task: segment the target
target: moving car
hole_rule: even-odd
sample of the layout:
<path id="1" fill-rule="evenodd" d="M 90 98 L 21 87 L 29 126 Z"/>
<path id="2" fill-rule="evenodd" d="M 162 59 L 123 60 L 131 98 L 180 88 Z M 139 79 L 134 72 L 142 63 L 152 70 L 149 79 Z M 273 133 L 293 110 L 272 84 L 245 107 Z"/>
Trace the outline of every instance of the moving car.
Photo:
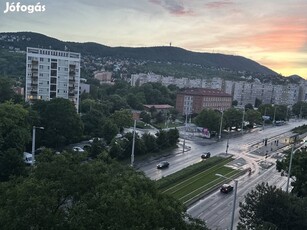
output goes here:
<path id="1" fill-rule="evenodd" d="M 157 166 L 157 169 L 161 169 L 166 168 L 169 166 L 169 162 L 165 161 L 160 162 Z"/>
<path id="2" fill-rule="evenodd" d="M 221 192 L 224 193 L 228 193 L 232 191 L 233 191 L 233 186 L 232 186 L 228 184 L 223 184 L 221 188 L 220 189 Z"/>
<path id="3" fill-rule="evenodd" d="M 201 157 L 202 159 L 206 159 L 210 157 L 211 155 L 211 153 L 210 152 L 206 152 L 202 154 Z"/>

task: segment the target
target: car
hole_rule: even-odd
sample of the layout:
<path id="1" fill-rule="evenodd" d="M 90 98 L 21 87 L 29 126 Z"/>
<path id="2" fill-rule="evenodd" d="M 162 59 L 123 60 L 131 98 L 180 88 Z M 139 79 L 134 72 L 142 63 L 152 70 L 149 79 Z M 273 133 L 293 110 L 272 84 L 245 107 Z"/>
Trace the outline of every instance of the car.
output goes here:
<path id="1" fill-rule="evenodd" d="M 92 144 L 94 141 L 94 140 L 101 141 L 102 139 L 103 138 L 95 137 L 91 139 L 88 141 L 88 142 Z"/>
<path id="2" fill-rule="evenodd" d="M 206 152 L 202 154 L 201 157 L 203 159 L 205 159 L 210 158 L 211 154 L 210 152 Z"/>
<path id="3" fill-rule="evenodd" d="M 32 154 L 27 152 L 24 152 L 23 154 L 23 158 L 24 162 L 28 165 L 32 165 Z"/>
<path id="4" fill-rule="evenodd" d="M 85 150 L 78 146 L 74 146 L 76 147 L 73 147 L 73 151 L 78 152 L 84 152 Z"/>
<path id="5" fill-rule="evenodd" d="M 160 162 L 157 166 L 157 169 L 161 169 L 169 167 L 169 162 L 165 161 Z"/>
<path id="6" fill-rule="evenodd" d="M 223 184 L 221 188 L 220 189 L 221 192 L 224 193 L 228 193 L 232 191 L 233 191 L 233 186 L 232 186 L 228 184 Z"/>

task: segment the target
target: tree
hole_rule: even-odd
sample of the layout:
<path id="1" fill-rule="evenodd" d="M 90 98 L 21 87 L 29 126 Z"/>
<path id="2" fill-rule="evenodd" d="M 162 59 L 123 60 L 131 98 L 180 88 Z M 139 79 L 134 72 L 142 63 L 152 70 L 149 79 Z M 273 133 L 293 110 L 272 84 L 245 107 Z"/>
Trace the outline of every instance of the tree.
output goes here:
<path id="1" fill-rule="evenodd" d="M 253 110 L 254 109 L 252 104 L 251 103 L 247 103 L 249 104 L 246 104 L 244 108 L 245 108 L 245 111 L 249 110 Z"/>
<path id="2" fill-rule="evenodd" d="M 177 142 L 178 144 L 179 138 L 179 133 L 178 129 L 174 128 L 176 129 L 172 129 L 168 130 L 167 135 L 168 135 L 169 145 L 172 146 L 176 146 Z"/>
<path id="3" fill-rule="evenodd" d="M 132 114 L 130 110 L 126 109 L 122 109 L 117 111 L 116 111 L 111 115 L 110 119 L 116 124 L 119 129 L 121 129 L 125 127 L 130 127 L 132 124 Z"/>
<path id="4" fill-rule="evenodd" d="M 150 134 L 150 133 L 146 133 L 142 135 L 142 138 L 141 138 L 146 148 L 146 152 L 148 153 L 153 152 L 155 152 L 159 151 L 159 148 L 156 142 L 156 137 Z"/>
<path id="5" fill-rule="evenodd" d="M 253 124 L 260 124 L 262 122 L 262 118 L 260 112 L 259 112 L 256 110 L 250 110 L 250 109 L 246 111 L 244 120 L 248 122 L 249 122 L 249 126 L 252 128 L 253 128 Z"/>
<path id="6" fill-rule="evenodd" d="M 137 95 L 130 93 L 127 96 L 127 102 L 131 108 L 138 110 L 142 110 L 143 108 L 143 106 Z"/>
<path id="7" fill-rule="evenodd" d="M 84 125 L 84 133 L 85 135 L 89 135 L 93 137 L 100 137 L 103 135 L 102 131 L 105 120 L 106 119 L 104 115 L 101 111 L 94 109 L 92 109 L 81 117 L 82 120 Z"/>
<path id="8" fill-rule="evenodd" d="M 212 110 L 204 109 L 195 117 L 194 121 L 197 126 L 208 128 L 211 131 L 218 131 L 220 126 L 221 114 L 222 113 Z"/>
<path id="9" fill-rule="evenodd" d="M 293 156 L 292 166 L 291 170 L 291 174 L 290 176 L 295 178 L 295 181 L 290 184 L 293 186 L 292 193 L 300 197 L 307 197 L 307 177 L 306 173 L 307 169 L 307 153 L 306 149 L 301 149 L 303 150 L 297 150 Z M 290 150 L 285 153 L 287 153 L 287 157 L 281 161 L 277 161 L 276 167 L 279 172 L 284 171 L 288 172 L 289 163 L 290 159 L 291 152 Z"/>
<path id="10" fill-rule="evenodd" d="M 30 131 L 29 116 L 29 112 L 20 105 L 18 104 L 14 104 L 10 102 L 0 104 L 0 150 L 5 151 L 11 148 L 13 148 L 22 153 L 24 151 L 25 145 L 31 140 Z"/>
<path id="11" fill-rule="evenodd" d="M 132 229 L 164 229 L 193 230 L 207 229 L 204 222 L 190 218 L 185 212 L 185 206 L 175 199 L 158 191 L 154 181 L 149 180 L 143 173 L 136 171 L 130 167 L 122 165 L 104 156 L 96 160 L 85 162 L 85 158 L 80 155 L 64 153 L 60 155 L 54 155 L 49 152 L 45 152 L 37 160 L 37 164 L 28 177 L 15 178 L 8 182 L 0 184 L 0 226 L 4 229 L 76 229 Z"/>
<path id="12" fill-rule="evenodd" d="M 307 117 L 307 102 L 300 101 L 300 102 L 295 103 L 292 107 L 292 113 L 298 117 L 302 117 L 303 118 Z"/>
<path id="13" fill-rule="evenodd" d="M 5 101 L 13 99 L 15 95 L 15 93 L 12 88 L 13 86 L 13 81 L 11 79 L 4 77 L 0 77 L 0 103 L 4 102 Z"/>
<path id="14" fill-rule="evenodd" d="M 239 214 L 240 214 L 238 228 L 238 230 L 274 229 L 278 230 L 297 229 L 306 229 L 307 225 L 306 199 L 302 199 L 286 193 L 281 190 L 267 184 L 263 183 L 256 186 L 255 190 L 253 190 L 245 196 L 245 202 L 239 204 L 240 208 Z"/>
<path id="15" fill-rule="evenodd" d="M 116 136 L 117 133 L 118 135 L 119 130 L 116 124 L 114 124 L 109 118 L 105 123 L 102 128 L 103 138 L 107 141 L 105 142 L 110 143 L 112 139 Z"/>
<path id="16" fill-rule="evenodd" d="M 148 112 L 144 111 L 143 111 L 140 113 L 140 117 L 142 121 L 146 123 L 150 123 L 151 120 L 151 116 Z"/>
<path id="17" fill-rule="evenodd" d="M 163 130 L 160 130 L 157 134 L 156 132 L 157 139 L 156 141 L 158 146 L 159 146 L 160 149 L 164 149 L 170 146 L 169 140 L 168 136 L 169 137 L 167 132 Z"/>
<path id="18" fill-rule="evenodd" d="M 44 127 L 45 129 L 38 138 L 38 140 L 41 136 L 41 141 L 40 143 L 47 147 L 57 148 L 61 148 L 68 144 L 77 142 L 80 140 L 83 133 L 83 125 L 81 121 L 80 116 L 77 114 L 76 109 L 72 102 L 67 99 L 61 98 L 56 98 L 49 101 L 41 101 L 33 105 L 33 109 L 37 111 L 40 117 L 41 123 L 40 125 Z"/>
<path id="19" fill-rule="evenodd" d="M 262 104 L 262 100 L 261 100 L 257 98 L 255 100 L 255 106 L 253 107 L 258 108 L 260 108 L 258 107 Z"/>
<path id="20" fill-rule="evenodd" d="M 242 126 L 242 123 L 243 111 L 235 109 L 236 108 L 230 108 L 224 112 L 225 126 L 228 128 L 235 127 L 237 128 Z"/>

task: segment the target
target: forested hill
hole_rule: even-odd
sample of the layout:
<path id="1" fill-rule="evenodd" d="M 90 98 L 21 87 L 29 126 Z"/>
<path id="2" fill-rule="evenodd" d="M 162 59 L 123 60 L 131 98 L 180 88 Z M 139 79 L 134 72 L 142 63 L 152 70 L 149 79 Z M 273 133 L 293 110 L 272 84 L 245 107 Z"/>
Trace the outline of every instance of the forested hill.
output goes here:
<path id="1" fill-rule="evenodd" d="M 95 43 L 90 42 L 84 43 L 68 42 L 60 41 L 60 40 L 37 33 L 29 32 L 18 32 L 14 33 L 0 33 L 0 47 L 8 48 L 10 46 L 24 50 L 28 47 L 38 47 L 49 48 L 59 50 L 64 50 L 66 46 L 68 50 L 81 53 L 83 55 L 90 55 L 102 57 L 123 58 L 142 60 L 166 62 L 174 62 L 201 65 L 205 67 L 222 68 L 237 71 L 246 71 L 255 73 L 259 73 L 267 75 L 277 75 L 277 73 L 266 67 L 250 59 L 245 58 L 241 56 L 228 55 L 215 53 L 202 53 L 189 51 L 181 48 L 168 46 L 131 48 L 127 47 L 110 47 Z"/>

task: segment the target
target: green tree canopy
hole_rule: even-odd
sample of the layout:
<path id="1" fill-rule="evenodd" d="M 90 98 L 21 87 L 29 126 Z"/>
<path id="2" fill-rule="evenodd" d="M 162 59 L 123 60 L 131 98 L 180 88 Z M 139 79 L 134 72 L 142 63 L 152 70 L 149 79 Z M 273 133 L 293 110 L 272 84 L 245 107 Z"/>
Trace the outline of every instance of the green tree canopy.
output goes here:
<path id="1" fill-rule="evenodd" d="M 40 101 L 33 105 L 33 109 L 37 111 L 40 117 L 41 123 L 40 125 L 46 129 L 38 135 L 38 138 L 41 138 L 41 143 L 45 146 L 55 148 L 60 148 L 66 145 L 71 143 L 75 143 L 81 139 L 83 132 L 83 123 L 82 123 L 79 115 L 77 114 L 76 109 L 72 102 L 67 99 L 61 98 L 56 98 L 49 101 Z"/>
<path id="2" fill-rule="evenodd" d="M 307 167 L 307 153 L 306 149 L 302 149 L 302 150 L 295 151 L 295 154 L 293 154 L 292 166 L 291 171 L 291 177 L 295 177 L 295 181 L 290 184 L 293 186 L 292 193 L 300 197 L 307 197 L 307 173 L 306 175 Z M 290 160 L 291 150 L 289 150 L 285 153 L 287 153 L 287 157 L 281 161 L 277 161 L 277 163 L 276 167 L 279 172 L 284 171 L 288 172 L 289 162 Z"/>
<path id="3" fill-rule="evenodd" d="M 211 131 L 218 131 L 220 126 L 221 117 L 221 113 L 213 110 L 204 109 L 195 117 L 194 121 L 197 126 L 208 128 Z"/>
<path id="4" fill-rule="evenodd" d="M 28 111 L 18 104 L 14 104 L 10 102 L 0 103 L 0 181 L 4 181 L 8 180 L 10 176 L 22 175 L 25 171 L 25 165 L 23 161 L 23 152 L 25 151 L 25 147 L 29 142 L 31 140 L 29 119 L 29 115 Z"/>
<path id="5" fill-rule="evenodd" d="M 263 183 L 256 186 L 255 190 L 253 190 L 245 196 L 245 202 L 240 204 L 240 215 L 239 219 L 238 230 L 254 230 L 263 229 L 270 230 L 306 229 L 307 227 L 307 215 L 306 208 L 307 200 L 299 198 L 290 194 L 288 194 L 279 189 L 274 186 L 270 186 L 267 184 Z"/>
<path id="6" fill-rule="evenodd" d="M 143 174 L 113 161 L 106 156 L 102 158 L 88 162 L 80 155 L 71 155 L 66 153 L 59 155 L 54 155 L 49 152 L 41 155 L 37 160 L 37 165 L 28 177 L 12 179 L 8 182 L 0 184 L 0 226 L 4 229 L 57 229 L 61 230 L 80 229 L 115 229 L 141 229 L 174 229 L 179 230 L 206 229 L 205 224 L 198 220 L 191 219 L 187 222 L 187 217 L 184 206 L 178 201 L 173 198 L 159 192 L 156 187 L 154 182 L 150 180 Z"/>
<path id="7" fill-rule="evenodd" d="M 238 110 L 234 108 L 227 109 L 229 110 L 224 111 L 225 126 L 228 128 L 234 127 L 238 128 L 242 126 L 243 111 L 242 110 Z"/>
<path id="8" fill-rule="evenodd" d="M 29 112 L 20 105 L 18 104 L 14 104 L 10 102 L 0 103 L 0 150 L 4 151 L 13 148 L 19 151 L 19 152 L 23 152 L 26 144 L 30 141 L 30 131 L 29 116 Z"/>

